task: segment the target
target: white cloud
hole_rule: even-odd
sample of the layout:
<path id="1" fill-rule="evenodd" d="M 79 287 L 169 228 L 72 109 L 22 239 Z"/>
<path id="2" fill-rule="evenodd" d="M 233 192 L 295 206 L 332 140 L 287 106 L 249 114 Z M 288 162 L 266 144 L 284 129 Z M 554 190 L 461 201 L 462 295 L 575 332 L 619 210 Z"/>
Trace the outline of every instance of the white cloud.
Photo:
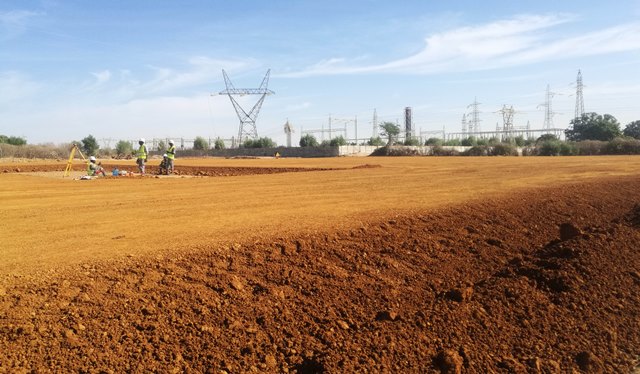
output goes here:
<path id="1" fill-rule="evenodd" d="M 100 72 L 95 73 L 91 73 L 96 79 L 95 85 L 101 85 L 109 81 L 111 77 L 111 73 L 109 70 L 105 70 Z"/>
<path id="2" fill-rule="evenodd" d="M 7 40 L 22 34 L 26 30 L 28 23 L 33 17 L 41 15 L 41 13 L 37 12 L 22 10 L 13 10 L 4 12 L 0 11 L 0 40 Z"/>
<path id="3" fill-rule="evenodd" d="M 424 49 L 415 55 L 381 64 L 371 65 L 355 65 L 356 59 L 349 61 L 343 58 L 333 58 L 322 61 L 302 71 L 283 74 L 280 77 L 300 77 L 326 75 L 387 72 L 392 73 L 429 74 L 446 72 L 482 70 L 523 65 L 536 62 L 557 60 L 575 57 L 640 50 L 640 23 L 631 23 L 586 33 L 580 36 L 564 36 L 550 32 L 554 27 L 573 21 L 574 17 L 566 15 L 554 15 L 544 16 L 528 15 L 477 26 L 460 28 L 432 35 L 426 38 Z"/>

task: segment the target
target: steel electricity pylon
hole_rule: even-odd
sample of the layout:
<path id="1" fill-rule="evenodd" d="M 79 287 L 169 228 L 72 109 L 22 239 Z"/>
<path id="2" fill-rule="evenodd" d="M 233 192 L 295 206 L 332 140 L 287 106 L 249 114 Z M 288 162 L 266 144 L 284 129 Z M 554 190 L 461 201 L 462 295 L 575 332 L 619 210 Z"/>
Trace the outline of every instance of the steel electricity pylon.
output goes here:
<path id="1" fill-rule="evenodd" d="M 537 106 L 545 108 L 545 117 L 543 125 L 543 129 L 548 130 L 552 129 L 554 127 L 553 122 L 553 116 L 557 113 L 552 110 L 552 99 L 557 93 L 550 91 L 550 86 L 547 84 L 545 98 L 545 103 Z"/>
<path id="2" fill-rule="evenodd" d="M 259 88 L 245 89 L 234 87 L 226 72 L 222 70 L 223 75 L 227 89 L 219 92 L 220 95 L 228 95 L 240 121 L 237 143 L 241 147 L 246 139 L 255 139 L 258 137 L 256 125 L 257 117 L 266 96 L 275 93 L 267 88 L 270 74 L 270 68 L 266 74 Z M 245 95 L 259 95 L 261 96 L 249 112 L 245 111 L 233 96 L 243 96 Z"/>
<path id="3" fill-rule="evenodd" d="M 577 75 L 576 84 L 576 96 L 575 117 L 576 121 L 581 118 L 584 113 L 583 89 L 583 84 L 581 71 L 579 70 Z"/>

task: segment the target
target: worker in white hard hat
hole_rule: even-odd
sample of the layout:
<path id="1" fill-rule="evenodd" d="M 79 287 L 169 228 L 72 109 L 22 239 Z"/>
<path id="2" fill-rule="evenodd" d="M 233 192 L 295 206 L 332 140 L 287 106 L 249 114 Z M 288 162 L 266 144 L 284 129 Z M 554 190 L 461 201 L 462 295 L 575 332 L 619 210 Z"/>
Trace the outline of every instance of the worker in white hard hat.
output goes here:
<path id="1" fill-rule="evenodd" d="M 165 153 L 163 154 L 163 158 L 159 166 L 159 169 L 158 174 L 163 175 L 168 175 L 168 164 L 169 160 L 168 155 L 169 154 Z"/>
<path id="2" fill-rule="evenodd" d="M 169 148 L 166 153 L 167 157 L 167 175 L 173 173 L 174 169 L 174 164 L 176 147 L 175 146 L 173 140 L 169 140 L 168 142 L 169 144 Z"/>
<path id="3" fill-rule="evenodd" d="M 137 152 L 137 159 L 136 163 L 137 163 L 141 175 L 145 175 L 145 164 L 147 161 L 148 156 L 148 152 L 147 148 L 145 144 L 145 140 L 144 138 L 140 138 L 138 142 L 139 144 L 139 148 Z"/>
<path id="4" fill-rule="evenodd" d="M 87 175 L 92 176 L 97 176 L 101 175 L 104 176 L 106 175 L 103 167 L 102 167 L 100 162 L 96 163 L 96 159 L 94 155 L 89 158 L 89 162 L 87 168 Z"/>

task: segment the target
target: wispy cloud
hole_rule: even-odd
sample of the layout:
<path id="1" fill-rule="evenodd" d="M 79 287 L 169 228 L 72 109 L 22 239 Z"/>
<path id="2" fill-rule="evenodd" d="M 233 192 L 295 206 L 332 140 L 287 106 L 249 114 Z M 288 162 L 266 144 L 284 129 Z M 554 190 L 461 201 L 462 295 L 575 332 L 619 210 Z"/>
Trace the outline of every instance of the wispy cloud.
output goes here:
<path id="1" fill-rule="evenodd" d="M 204 87 L 213 91 L 217 82 L 217 87 L 223 89 L 219 83 L 222 79 L 222 70 L 239 73 L 255 68 L 259 64 L 253 60 L 219 60 L 200 56 L 188 59 L 183 67 L 151 66 L 146 66 L 146 70 L 137 71 L 126 69 L 113 72 L 108 69 L 97 72 L 89 72 L 93 79 L 78 84 L 75 93 L 90 99 L 97 94 L 102 99 L 109 98 L 113 101 L 123 102 L 167 95 L 190 95 Z"/>
<path id="2" fill-rule="evenodd" d="M 23 33 L 26 29 L 30 20 L 35 17 L 40 15 L 42 13 L 24 10 L 13 10 L 4 12 L 0 11 L 0 40 L 6 40 L 11 39 Z"/>
<path id="3" fill-rule="evenodd" d="M 516 66 L 539 62 L 593 55 L 636 50 L 640 50 L 640 23 L 631 23 L 585 33 L 580 36 L 564 36 L 551 32 L 555 27 L 574 21 L 576 17 L 569 15 L 525 15 L 478 26 L 460 28 L 432 35 L 426 38 L 424 48 L 415 55 L 381 64 L 362 65 L 344 58 L 335 58 L 326 59 L 304 70 L 280 75 L 282 77 L 301 77 L 327 75 L 370 73 L 432 74 L 446 72 L 474 71 Z"/>
<path id="4" fill-rule="evenodd" d="M 37 93 L 41 87 L 39 84 L 30 79 L 27 75 L 14 71 L 7 71 L 3 72 L 0 72 L 0 87 L 3 87 L 0 91 L 0 103 L 10 104 L 13 105 L 13 103 L 27 98 Z"/>

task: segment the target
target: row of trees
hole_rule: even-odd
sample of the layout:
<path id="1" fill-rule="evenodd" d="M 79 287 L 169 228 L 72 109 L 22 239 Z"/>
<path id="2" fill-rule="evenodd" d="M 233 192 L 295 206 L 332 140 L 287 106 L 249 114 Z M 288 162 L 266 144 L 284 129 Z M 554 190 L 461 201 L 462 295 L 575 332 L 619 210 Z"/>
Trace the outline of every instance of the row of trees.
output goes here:
<path id="1" fill-rule="evenodd" d="M 9 144 L 19 146 L 28 144 L 27 143 L 26 139 L 20 137 L 12 136 L 0 135 L 0 144 Z"/>

